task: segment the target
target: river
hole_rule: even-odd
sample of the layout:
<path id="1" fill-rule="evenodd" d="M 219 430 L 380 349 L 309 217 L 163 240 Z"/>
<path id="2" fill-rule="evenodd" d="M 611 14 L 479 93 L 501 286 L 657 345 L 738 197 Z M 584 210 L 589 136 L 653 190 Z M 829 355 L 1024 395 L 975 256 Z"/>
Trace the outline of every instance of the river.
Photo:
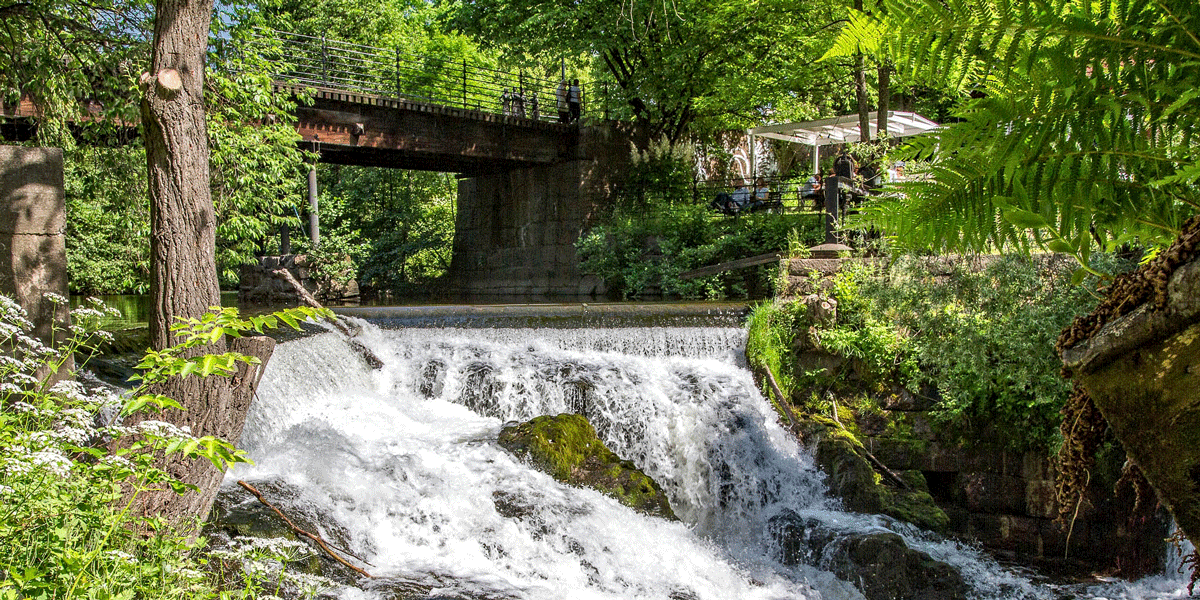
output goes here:
<path id="1" fill-rule="evenodd" d="M 374 580 L 336 592 L 342 598 L 398 597 L 571 599 L 853 599 L 862 597 L 852 585 L 817 567 L 779 564 L 766 522 L 786 509 L 840 531 L 896 531 L 908 544 L 960 569 L 976 598 L 1186 598 L 1182 575 L 1089 586 L 1054 585 L 1004 568 L 976 549 L 883 518 L 842 512 L 825 494 L 821 476 L 807 451 L 777 424 L 772 408 L 756 389 L 742 356 L 746 337 L 739 306 L 678 308 L 648 318 L 646 309 L 577 306 L 554 308 L 448 309 L 360 309 L 356 314 L 371 316 L 359 338 L 385 362 L 381 370 L 370 370 L 337 334 L 323 333 L 281 344 L 269 364 L 240 442 L 256 463 L 236 467 L 225 480 L 227 490 L 239 479 L 292 491 L 278 500 L 287 512 L 309 515 L 328 538 L 338 540 L 367 562 Z M 505 422 L 564 412 L 583 413 L 613 451 L 631 460 L 662 484 L 681 523 L 640 515 L 599 492 L 564 485 L 522 463 L 497 445 L 496 436 Z"/>

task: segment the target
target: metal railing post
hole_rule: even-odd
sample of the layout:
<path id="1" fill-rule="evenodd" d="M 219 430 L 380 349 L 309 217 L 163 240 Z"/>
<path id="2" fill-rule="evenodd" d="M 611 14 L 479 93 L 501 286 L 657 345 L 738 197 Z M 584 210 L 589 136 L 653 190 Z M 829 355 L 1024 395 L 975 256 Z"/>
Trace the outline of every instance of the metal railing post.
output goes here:
<path id="1" fill-rule="evenodd" d="M 462 106 L 464 110 L 468 108 L 467 103 L 467 67 L 466 60 L 464 57 L 462 65 L 462 95 L 463 101 Z"/>
<path id="2" fill-rule="evenodd" d="M 328 72 L 329 70 L 329 59 L 326 39 L 324 34 L 321 39 L 321 53 L 322 83 L 329 85 L 329 80 Z"/>
<path id="3" fill-rule="evenodd" d="M 394 49 L 395 61 L 395 81 L 396 97 L 399 98 L 402 96 L 401 89 L 400 60 L 400 51 L 398 47 Z"/>

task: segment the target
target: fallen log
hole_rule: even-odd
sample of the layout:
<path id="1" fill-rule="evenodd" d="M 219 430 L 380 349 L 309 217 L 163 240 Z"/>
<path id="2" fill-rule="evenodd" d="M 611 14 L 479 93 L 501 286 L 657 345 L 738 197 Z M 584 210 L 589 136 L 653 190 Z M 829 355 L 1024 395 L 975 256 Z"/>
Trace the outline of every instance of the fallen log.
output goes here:
<path id="1" fill-rule="evenodd" d="M 274 511 L 295 534 L 309 539 L 335 560 L 341 564 L 368 578 L 372 577 L 368 572 L 352 564 L 331 549 L 326 541 L 318 535 L 307 531 L 297 526 L 279 509 L 266 500 L 262 493 L 245 481 L 240 480 L 236 483 L 252 494 L 264 505 Z"/>
<path id="2" fill-rule="evenodd" d="M 365 361 L 373 369 L 381 369 L 384 362 L 371 350 L 355 338 L 360 331 L 352 327 L 344 321 L 335 319 L 329 322 L 345 336 L 351 346 Z M 324 308 L 287 269 L 276 269 L 271 273 L 291 285 L 303 303 L 313 308 Z"/>

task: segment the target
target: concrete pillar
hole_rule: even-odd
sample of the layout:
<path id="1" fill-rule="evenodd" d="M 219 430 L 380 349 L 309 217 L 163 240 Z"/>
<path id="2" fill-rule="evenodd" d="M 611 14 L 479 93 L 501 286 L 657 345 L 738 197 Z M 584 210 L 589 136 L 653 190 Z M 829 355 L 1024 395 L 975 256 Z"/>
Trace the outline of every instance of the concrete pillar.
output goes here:
<path id="1" fill-rule="evenodd" d="M 0 293 L 12 297 L 27 311 L 29 319 L 35 326 L 34 335 L 44 343 L 51 345 L 63 339 L 70 324 L 69 308 L 63 304 L 56 304 L 44 298 L 43 293 L 52 292 L 64 297 L 68 295 L 65 248 L 65 202 L 63 188 L 63 155 L 61 149 L 0 146 Z M 73 371 L 73 362 L 68 358 L 64 372 Z"/>
<path id="2" fill-rule="evenodd" d="M 280 226 L 280 255 L 286 255 L 291 253 L 290 234 L 290 228 L 286 223 Z"/>
<path id="3" fill-rule="evenodd" d="M 311 241 L 313 248 L 318 248 L 320 239 L 319 228 L 317 173 L 315 164 L 309 169 L 308 178 L 309 212 Z"/>

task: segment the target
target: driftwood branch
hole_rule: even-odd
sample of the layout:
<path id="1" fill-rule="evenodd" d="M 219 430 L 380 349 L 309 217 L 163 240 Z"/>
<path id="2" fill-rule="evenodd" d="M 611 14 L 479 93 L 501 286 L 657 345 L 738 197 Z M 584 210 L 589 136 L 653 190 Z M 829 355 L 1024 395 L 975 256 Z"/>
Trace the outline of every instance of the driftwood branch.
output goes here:
<path id="1" fill-rule="evenodd" d="M 335 319 L 331 321 L 332 325 L 345 335 L 352 348 L 359 353 L 372 369 L 381 369 L 384 362 L 372 351 L 359 341 L 354 339 L 358 332 L 344 321 Z M 303 303 L 313 308 L 324 308 L 287 269 L 280 268 L 272 271 L 273 274 L 291 285 Z"/>
<path id="2" fill-rule="evenodd" d="M 778 401 L 781 410 L 788 421 L 790 428 L 799 436 L 798 431 L 795 431 L 796 425 L 789 408 L 788 403 L 772 373 L 770 366 L 763 369 L 770 387 Z"/>
<path id="3" fill-rule="evenodd" d="M 295 534 L 310 539 L 336 561 L 365 577 L 371 578 L 372 576 L 362 569 L 350 563 L 332 550 L 324 539 L 295 525 L 284 513 L 265 499 L 261 492 L 245 481 L 239 480 L 237 484 L 252 494 L 263 504 L 276 513 Z"/>

